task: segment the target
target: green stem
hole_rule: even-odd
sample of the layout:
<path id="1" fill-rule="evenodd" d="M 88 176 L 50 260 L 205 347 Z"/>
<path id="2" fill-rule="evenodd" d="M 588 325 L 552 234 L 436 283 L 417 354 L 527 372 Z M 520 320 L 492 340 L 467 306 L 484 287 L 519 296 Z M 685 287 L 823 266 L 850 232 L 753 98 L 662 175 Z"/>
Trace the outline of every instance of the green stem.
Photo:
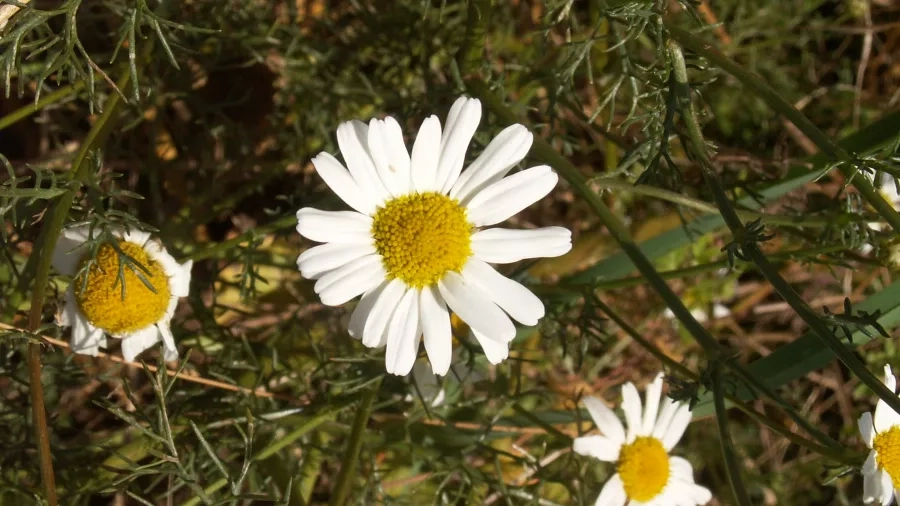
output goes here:
<path id="1" fill-rule="evenodd" d="M 51 105 L 77 93 L 85 87 L 85 81 L 79 81 L 74 84 L 65 86 L 43 97 L 37 102 L 22 107 L 8 114 L 0 119 L 0 131 L 1 131 L 39 111 L 45 107 Z"/>
<path id="2" fill-rule="evenodd" d="M 664 25 L 674 40 L 729 73 L 767 103 L 772 109 L 781 114 L 792 123 L 818 147 L 826 156 L 839 163 L 838 168 L 852 183 L 864 198 L 891 226 L 896 231 L 900 231 L 900 214 L 881 195 L 866 178 L 857 174 L 858 159 L 835 142 L 814 124 L 760 77 L 746 70 L 717 50 L 710 44 L 677 25 L 672 20 L 667 20 Z"/>
<path id="3" fill-rule="evenodd" d="M 356 469 L 361 449 L 366 426 L 368 422 L 374 402 L 380 389 L 381 381 L 378 380 L 362 394 L 362 398 L 353 423 L 348 444 L 332 494 L 329 506 L 343 506 L 347 504 L 356 478 Z"/>
<path id="4" fill-rule="evenodd" d="M 752 505 L 741 476 L 741 472 L 736 453 L 727 424 L 727 410 L 725 406 L 723 393 L 724 389 L 721 376 L 721 370 L 717 365 L 713 365 L 713 390 L 717 424 L 723 456 L 729 481 L 737 503 L 741 506 L 748 506 Z"/>
<path id="5" fill-rule="evenodd" d="M 725 396 L 732 404 L 758 423 L 765 426 L 784 437 L 793 443 L 806 448 L 811 451 L 847 465 L 858 465 L 859 460 L 856 455 L 850 455 L 840 449 L 818 444 L 793 432 L 764 414 L 756 411 L 736 396 L 725 393 Z M 661 362 L 669 369 L 696 382 L 700 382 L 700 376 L 690 369 L 671 358 L 655 346 L 601 300 L 597 299 L 594 304 L 624 331 L 639 345 Z"/>
<path id="6" fill-rule="evenodd" d="M 894 410 L 900 412 L 900 398 L 889 389 L 843 344 L 782 276 L 761 250 L 756 242 L 749 241 L 741 245 L 743 254 L 750 259 L 778 293 L 807 324 L 813 332 L 835 355 L 840 361 Z M 717 173 L 713 170 L 699 124 L 694 112 L 684 57 L 677 42 L 670 40 L 666 45 L 673 68 L 682 116 L 687 128 L 692 151 L 699 159 L 704 180 L 711 191 L 724 220 L 734 236 L 739 237 L 744 234 L 745 226 L 735 211 L 725 192 Z"/>

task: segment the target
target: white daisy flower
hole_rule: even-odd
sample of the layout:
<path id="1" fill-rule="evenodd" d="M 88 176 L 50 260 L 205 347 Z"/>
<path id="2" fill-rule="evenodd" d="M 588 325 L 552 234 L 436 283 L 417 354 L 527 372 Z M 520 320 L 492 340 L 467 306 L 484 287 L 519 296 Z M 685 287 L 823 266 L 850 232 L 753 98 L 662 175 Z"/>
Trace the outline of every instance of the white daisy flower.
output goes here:
<path id="1" fill-rule="evenodd" d="M 399 124 L 392 117 L 371 120 L 368 125 L 358 121 L 343 122 L 337 130 L 338 144 L 348 168 L 324 151 L 313 159 L 316 170 L 329 187 L 354 210 L 331 212 L 305 207 L 297 212 L 299 234 L 313 241 L 325 243 L 301 253 L 297 263 L 303 277 L 317 280 L 314 289 L 325 305 L 341 305 L 362 294 L 349 323 L 349 333 L 368 347 L 386 346 L 386 368 L 389 373 L 406 376 L 413 366 L 422 339 L 434 373 L 445 376 L 450 366 L 452 348 L 450 310 L 469 325 L 492 363 L 498 363 L 508 356 L 508 345 L 517 332 L 510 318 L 533 327 L 545 313 L 542 302 L 525 287 L 497 272 L 489 263 L 509 263 L 531 258 L 560 256 L 571 249 L 571 231 L 558 226 L 524 231 L 487 227 L 502 222 L 548 194 L 559 178 L 548 166 L 536 166 L 504 178 L 524 157 L 532 145 L 532 134 L 519 123 L 503 130 L 463 172 L 466 149 L 481 119 L 481 102 L 463 97 L 453 104 L 443 129 L 436 115 L 425 120 L 409 153 Z"/>
<path id="2" fill-rule="evenodd" d="M 891 505 L 895 494 L 900 487 L 900 415 L 881 399 L 876 406 L 874 418 L 870 412 L 863 413 L 858 422 L 860 432 L 867 446 L 871 451 L 862 468 L 864 480 L 864 503 L 869 504 L 877 501 L 883 506 Z M 894 393 L 896 387 L 896 380 L 889 365 L 885 365 L 884 385 Z"/>
<path id="3" fill-rule="evenodd" d="M 644 410 L 638 392 L 633 383 L 626 383 L 622 388 L 623 402 L 622 406 L 627 424 L 627 431 L 614 413 L 599 399 L 591 397 L 584 398 L 584 404 L 602 435 L 585 436 L 574 439 L 573 450 L 578 453 L 616 464 L 616 473 L 605 484 L 596 502 L 596 506 L 638 506 L 703 505 L 713 498 L 708 489 L 695 484 L 691 465 L 686 459 L 668 454 L 681 438 L 691 420 L 689 404 L 674 401 L 667 397 L 660 402 L 664 376 L 660 373 L 647 389 Z"/>
<path id="4" fill-rule="evenodd" d="M 71 349 L 77 353 L 96 356 L 99 348 L 107 346 L 107 335 L 122 339 L 122 354 L 126 360 L 133 361 L 138 354 L 162 340 L 165 346 L 165 360 L 177 359 L 177 349 L 169 326 L 179 297 L 188 296 L 192 261 L 179 265 L 147 232 L 115 230 L 112 234 L 119 240 L 118 248 L 147 270 L 139 272 L 154 288 L 149 289 L 132 268 L 123 265 L 123 276 L 119 276 L 119 255 L 111 244 L 104 244 L 99 247 L 94 263 L 86 273 L 78 274 L 85 262 L 89 261 L 90 252 L 81 246 L 88 239 L 89 229 L 86 225 L 63 230 L 54 250 L 53 265 L 61 274 L 75 277 L 66 292 L 65 305 L 56 322 L 62 327 L 72 326 Z"/>

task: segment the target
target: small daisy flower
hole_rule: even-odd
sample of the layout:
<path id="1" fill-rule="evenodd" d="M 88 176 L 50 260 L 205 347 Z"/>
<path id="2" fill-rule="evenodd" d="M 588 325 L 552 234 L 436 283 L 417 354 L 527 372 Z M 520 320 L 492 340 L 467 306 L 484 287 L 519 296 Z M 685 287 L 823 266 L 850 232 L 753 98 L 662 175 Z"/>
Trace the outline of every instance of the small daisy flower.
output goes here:
<path id="1" fill-rule="evenodd" d="M 616 464 L 616 472 L 604 486 L 596 502 L 596 506 L 687 505 L 693 506 L 705 504 L 712 499 L 711 491 L 694 483 L 692 466 L 686 459 L 668 454 L 681 438 L 691 420 L 689 404 L 674 401 L 667 397 L 660 403 L 664 375 L 660 373 L 646 390 L 644 410 L 638 392 L 633 383 L 627 383 L 622 387 L 623 409 L 627 425 L 627 431 L 614 413 L 599 399 L 591 397 L 584 398 L 584 404 L 602 435 L 585 436 L 574 439 L 573 450 L 578 453 Z"/>
<path id="2" fill-rule="evenodd" d="M 867 446 L 871 451 L 862 468 L 864 480 L 864 503 L 869 504 L 877 501 L 883 506 L 887 506 L 891 504 L 900 486 L 900 415 L 882 400 L 878 400 L 873 418 L 870 412 L 863 413 L 858 422 L 860 432 Z M 894 393 L 896 387 L 896 380 L 889 365 L 885 365 L 884 385 Z"/>
<path id="3" fill-rule="evenodd" d="M 532 134 L 519 123 L 503 130 L 463 172 L 466 150 L 481 118 L 481 102 L 463 97 L 454 102 L 443 129 L 436 115 L 427 118 L 420 128 L 410 153 L 406 148 L 400 125 L 392 118 L 345 122 L 338 127 L 337 140 L 347 168 L 325 151 L 312 160 L 318 174 L 353 211 L 328 212 L 306 207 L 297 212 L 299 234 L 322 244 L 300 254 L 297 263 L 303 277 L 316 280 L 314 288 L 324 304 L 336 307 L 362 295 L 348 325 L 349 333 L 368 347 L 386 347 L 386 368 L 389 373 L 406 376 L 413 366 L 422 340 L 434 374 L 445 375 L 450 368 L 452 347 L 450 310 L 468 324 L 492 363 L 502 362 L 517 331 L 510 318 L 531 327 L 545 314 L 542 302 L 525 287 L 497 272 L 490 264 L 517 262 L 522 259 L 559 256 L 571 250 L 571 232 L 561 227 L 521 230 L 488 227 L 506 220 L 551 192 L 559 177 L 547 166 L 533 167 L 505 177 L 525 156 L 532 145 Z"/>
<path id="4" fill-rule="evenodd" d="M 60 273 L 74 277 L 65 295 L 65 305 L 56 322 L 62 327 L 72 327 L 71 348 L 75 353 L 96 356 L 99 348 L 107 346 L 107 335 L 122 339 L 122 354 L 126 360 L 133 361 L 138 354 L 162 340 L 165 348 L 165 360 L 177 359 L 177 349 L 169 326 L 179 297 L 188 296 L 192 260 L 180 265 L 146 232 L 117 230 L 112 233 L 118 240 L 118 248 L 146 269 L 139 272 L 154 288 L 149 289 L 134 270 L 140 269 L 123 266 L 121 278 L 119 274 L 119 255 L 113 246 L 107 243 L 100 246 L 93 263 L 88 270 L 79 274 L 83 265 L 90 260 L 90 252 L 81 246 L 88 240 L 89 229 L 85 225 L 64 230 L 54 249 L 53 265 Z"/>

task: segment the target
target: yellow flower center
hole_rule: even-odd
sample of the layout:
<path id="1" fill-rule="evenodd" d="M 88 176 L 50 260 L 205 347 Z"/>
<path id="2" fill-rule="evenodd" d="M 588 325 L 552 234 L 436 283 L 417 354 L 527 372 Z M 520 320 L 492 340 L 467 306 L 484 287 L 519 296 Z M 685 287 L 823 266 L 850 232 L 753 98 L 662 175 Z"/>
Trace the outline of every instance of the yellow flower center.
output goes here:
<path id="1" fill-rule="evenodd" d="M 125 335 L 154 324 L 163 318 L 168 307 L 170 296 L 168 278 L 162 266 L 157 262 L 149 258 L 142 246 L 127 242 L 119 242 L 119 249 L 145 268 L 146 272 L 135 266 L 122 265 L 121 277 L 119 267 L 119 256 L 114 248 L 108 244 L 103 244 L 99 249 L 94 262 L 87 273 L 77 276 L 74 281 L 74 293 L 81 311 L 94 326 L 100 328 L 113 335 Z M 140 275 L 152 285 L 155 293 L 146 286 Z M 87 262 L 87 257 L 82 263 Z"/>
<path id="2" fill-rule="evenodd" d="M 667 483 L 669 476 L 669 456 L 659 439 L 652 437 L 637 437 L 633 443 L 625 445 L 621 448 L 617 470 L 622 480 L 624 489 L 628 498 L 635 501 L 644 502 L 651 500 L 661 493 Z"/>
<path id="3" fill-rule="evenodd" d="M 419 288 L 436 284 L 449 271 L 460 271 L 472 253 L 470 236 L 473 228 L 466 218 L 466 213 L 456 200 L 435 192 L 411 194 L 389 200 L 374 216 L 372 230 L 376 249 L 381 257 L 389 279 L 400 279 L 410 287 Z"/>
<path id="4" fill-rule="evenodd" d="M 900 488 L 900 426 L 895 425 L 885 432 L 880 432 L 874 436 L 873 446 L 876 451 L 876 462 L 878 466 L 886 471 L 890 476 L 893 482 L 894 488 Z"/>

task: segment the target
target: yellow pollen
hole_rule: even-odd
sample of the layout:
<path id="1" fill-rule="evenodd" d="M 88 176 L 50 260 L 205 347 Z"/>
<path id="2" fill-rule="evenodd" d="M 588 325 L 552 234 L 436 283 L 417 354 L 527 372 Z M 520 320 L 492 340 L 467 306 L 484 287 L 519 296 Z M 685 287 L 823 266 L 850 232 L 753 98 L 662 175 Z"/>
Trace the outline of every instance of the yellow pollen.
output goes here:
<path id="1" fill-rule="evenodd" d="M 661 493 L 668 481 L 669 475 L 669 457 L 660 440 L 654 437 L 637 437 L 634 442 L 623 446 L 620 451 L 617 469 L 623 483 L 623 487 L 628 498 L 635 501 L 644 502 L 651 500 Z"/>
<path id="2" fill-rule="evenodd" d="M 373 220 L 372 231 L 376 249 L 382 260 L 389 279 L 400 278 L 407 286 L 419 288 L 436 284 L 449 271 L 460 271 L 471 254 L 471 239 L 472 227 L 467 220 L 465 211 L 456 200 L 435 192 L 410 194 L 390 200 L 376 212 Z"/>
<path id="3" fill-rule="evenodd" d="M 876 462 L 878 466 L 883 469 L 890 475 L 895 489 L 900 487 L 900 426 L 894 425 L 888 431 L 877 433 L 874 438 L 873 446 L 876 451 Z"/>
<path id="4" fill-rule="evenodd" d="M 114 335 L 125 335 L 154 324 L 163 318 L 168 307 L 170 296 L 168 278 L 162 266 L 154 260 L 150 259 L 143 247 L 134 243 L 120 242 L 118 248 L 149 271 L 145 272 L 136 265 L 132 267 L 122 264 L 122 277 L 119 277 L 119 256 L 111 245 L 103 244 L 99 249 L 94 262 L 87 273 L 77 276 L 74 281 L 73 291 L 81 311 L 94 326 Z M 137 271 L 153 286 L 155 293 L 149 289 L 139 277 Z M 87 258 L 82 261 L 82 265 L 89 260 Z M 125 288 L 123 297 L 123 280 Z"/>

